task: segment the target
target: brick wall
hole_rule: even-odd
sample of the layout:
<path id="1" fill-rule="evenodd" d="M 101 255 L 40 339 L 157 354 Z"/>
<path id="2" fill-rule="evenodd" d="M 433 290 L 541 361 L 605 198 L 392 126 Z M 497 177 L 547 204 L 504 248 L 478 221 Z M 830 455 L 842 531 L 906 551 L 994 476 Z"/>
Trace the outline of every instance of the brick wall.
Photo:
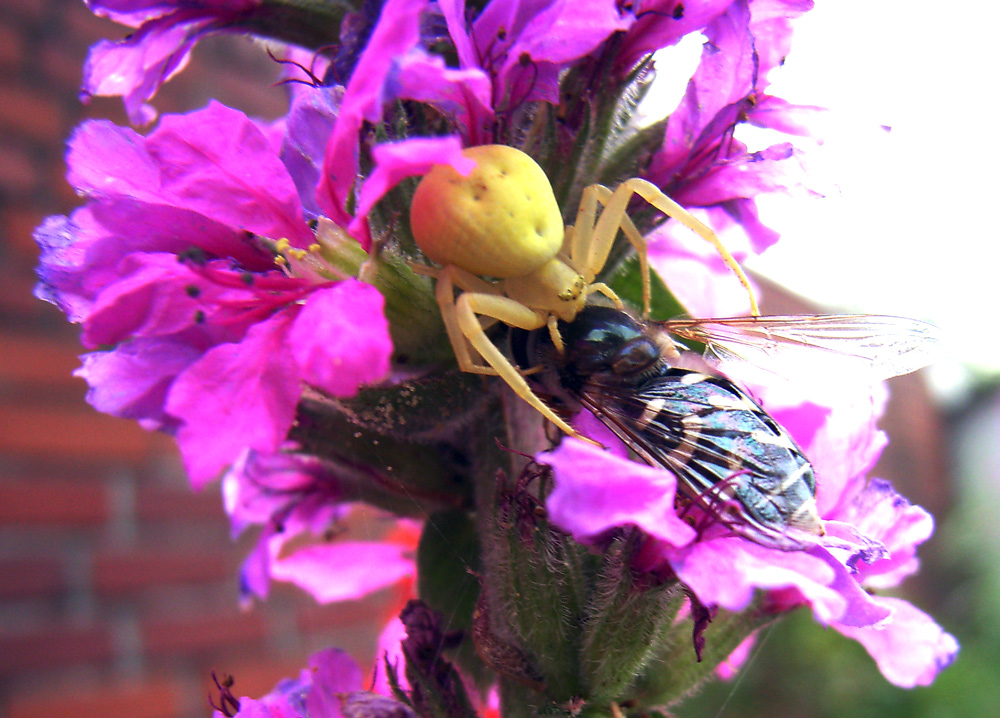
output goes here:
<path id="1" fill-rule="evenodd" d="M 279 678 L 297 674 L 309 653 L 324 645 L 341 644 L 361 660 L 372 660 L 374 616 L 395 598 L 387 593 L 362 606 L 319 606 L 297 591 L 277 590 L 271 601 L 246 614 L 237 608 L 236 572 L 247 547 L 232 545 L 216 488 L 195 495 L 188 489 L 171 440 L 93 411 L 84 401 L 85 385 L 70 374 L 79 365 L 77 332 L 55 308 L 32 297 L 36 251 L 30 232 L 47 214 L 68 212 L 78 201 L 64 179 L 64 144 L 73 127 L 88 115 L 125 122 L 119 100 L 97 100 L 87 108 L 76 100 L 86 48 L 101 37 L 120 37 L 123 29 L 93 17 L 79 0 L 3 0 L 0 4 L 0 717 L 39 718 L 48 716 L 157 718 L 207 716 L 211 669 L 236 675 L 236 693 L 257 695 L 270 689 Z M 260 79 L 275 74 L 271 61 L 249 42 L 227 37 L 199 46 L 193 66 L 164 90 L 156 105 L 165 112 L 201 107 L 210 96 L 263 117 L 277 117 L 284 109 L 283 93 Z"/>

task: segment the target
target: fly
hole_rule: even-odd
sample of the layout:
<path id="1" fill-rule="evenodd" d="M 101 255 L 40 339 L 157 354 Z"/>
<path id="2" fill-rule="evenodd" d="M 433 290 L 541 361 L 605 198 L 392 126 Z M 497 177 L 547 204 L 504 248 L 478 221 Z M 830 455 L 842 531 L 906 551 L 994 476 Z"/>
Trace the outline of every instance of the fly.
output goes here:
<path id="1" fill-rule="evenodd" d="M 736 534 L 771 548 L 801 551 L 825 533 L 815 500 L 816 482 L 813 467 L 791 436 L 753 398 L 695 354 L 680 351 L 667 332 L 706 343 L 723 365 L 737 359 L 768 368 L 781 367 L 782 357 L 808 351 L 834 357 L 867 378 L 879 379 L 916 370 L 930 361 L 937 338 L 935 327 L 917 321 L 867 315 L 828 315 L 641 322 L 622 310 L 591 304 L 572 322 L 557 325 L 565 350 L 558 352 L 547 329 L 510 332 L 512 357 L 523 370 L 534 369 L 531 379 L 569 413 L 586 407 L 644 461 L 675 473 L 682 494 Z"/>

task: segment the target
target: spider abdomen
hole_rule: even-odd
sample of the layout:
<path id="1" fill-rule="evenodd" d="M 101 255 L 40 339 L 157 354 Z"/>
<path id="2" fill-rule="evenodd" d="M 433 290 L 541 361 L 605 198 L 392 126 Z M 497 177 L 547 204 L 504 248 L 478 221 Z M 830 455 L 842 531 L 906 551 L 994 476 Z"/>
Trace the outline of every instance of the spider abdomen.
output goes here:
<path id="1" fill-rule="evenodd" d="M 411 207 L 411 227 L 415 241 L 428 258 L 441 265 L 454 265 L 476 275 L 503 279 L 529 275 L 554 258 L 563 245 L 564 227 L 560 210 L 546 175 L 539 165 L 525 153 L 508 146 L 488 145 L 464 149 L 463 155 L 475 161 L 476 166 L 469 175 L 464 177 L 449 165 L 437 165 L 423 177 L 415 193 Z"/>

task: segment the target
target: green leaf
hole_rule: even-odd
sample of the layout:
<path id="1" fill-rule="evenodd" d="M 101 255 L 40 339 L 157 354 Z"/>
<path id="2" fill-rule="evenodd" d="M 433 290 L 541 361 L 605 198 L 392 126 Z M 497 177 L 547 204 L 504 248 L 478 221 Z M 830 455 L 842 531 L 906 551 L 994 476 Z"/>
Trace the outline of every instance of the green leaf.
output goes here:
<path id="1" fill-rule="evenodd" d="M 621 263 L 608 281 L 608 283 L 621 299 L 637 309 L 641 309 L 643 303 L 642 298 L 643 279 L 638 257 L 634 253 Z M 649 320 L 664 320 L 688 314 L 687 310 L 672 293 L 657 273 L 651 270 L 651 308 Z"/>
<path id="2" fill-rule="evenodd" d="M 475 523 L 467 511 L 452 510 L 435 513 L 426 521 L 421 536 L 417 554 L 418 580 L 418 595 L 429 606 L 442 615 L 442 630 L 446 633 L 461 632 L 464 638 L 453 656 L 461 667 L 484 683 L 489 672 L 485 670 L 475 653 L 475 647 L 471 639 L 473 616 L 480 592 L 481 561 Z"/>

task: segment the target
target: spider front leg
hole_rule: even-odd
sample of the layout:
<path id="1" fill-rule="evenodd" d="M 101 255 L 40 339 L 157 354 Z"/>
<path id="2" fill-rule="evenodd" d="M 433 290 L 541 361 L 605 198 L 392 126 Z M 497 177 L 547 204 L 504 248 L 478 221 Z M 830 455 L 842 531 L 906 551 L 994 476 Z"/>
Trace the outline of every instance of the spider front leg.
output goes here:
<path id="1" fill-rule="evenodd" d="M 536 395 L 519 372 L 485 334 L 479 317 L 484 316 L 501 322 L 509 326 L 529 330 L 545 327 L 549 324 L 549 315 L 532 309 L 508 297 L 492 294 L 468 292 L 461 294 L 449 307 L 441 306 L 447 326 L 449 321 L 454 321 L 461 335 L 459 343 L 453 344 L 460 369 L 475 373 L 499 375 L 518 396 L 566 434 L 593 444 L 595 442 L 581 435 L 559 416 Z M 485 367 L 474 364 L 468 350 L 468 344 L 490 365 Z"/>
<path id="2" fill-rule="evenodd" d="M 596 266 L 598 271 L 603 268 L 619 227 L 623 231 L 639 252 L 641 260 L 645 258 L 645 243 L 626 213 L 627 206 L 633 195 L 637 194 L 658 210 L 681 223 L 712 244 L 725 263 L 734 273 L 748 294 L 753 317 L 761 315 L 748 279 L 739 264 L 713 231 L 650 182 L 639 178 L 633 178 L 622 183 L 612 192 L 599 184 L 584 189 L 584 197 L 591 190 L 592 203 L 587 207 L 591 221 L 596 208 L 592 204 L 599 201 L 604 207 L 592 230 L 592 239 L 588 236 L 587 247 L 581 246 L 578 251 L 587 251 L 587 266 Z M 642 244 L 641 250 L 632 233 Z M 583 201 L 579 212 L 584 213 Z M 581 230 L 577 227 L 578 237 Z M 582 244 L 583 240 L 576 240 Z"/>
<path id="3" fill-rule="evenodd" d="M 604 268 L 614 241 L 620 228 L 635 250 L 639 259 L 643 283 L 643 316 L 649 316 L 651 300 L 651 285 L 647 243 L 624 210 L 624 205 L 616 223 L 595 221 L 598 202 L 604 207 L 601 216 L 601 221 L 608 213 L 607 205 L 614 195 L 606 186 L 595 184 L 587 187 L 583 190 L 569 249 L 571 261 L 590 283 Z M 605 292 L 606 284 L 594 285 L 595 290 L 604 294 L 620 305 L 620 300 L 615 296 L 611 296 L 609 287 Z"/>

